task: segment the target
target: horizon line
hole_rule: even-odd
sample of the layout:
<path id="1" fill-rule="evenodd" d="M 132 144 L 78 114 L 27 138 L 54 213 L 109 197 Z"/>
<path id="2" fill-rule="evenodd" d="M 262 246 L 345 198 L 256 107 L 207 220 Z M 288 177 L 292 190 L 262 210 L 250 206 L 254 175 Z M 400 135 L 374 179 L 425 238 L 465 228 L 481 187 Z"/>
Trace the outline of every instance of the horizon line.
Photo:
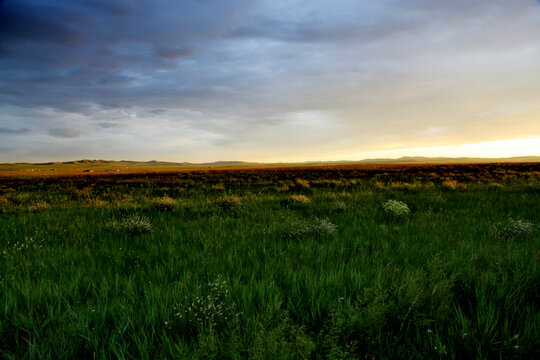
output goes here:
<path id="1" fill-rule="evenodd" d="M 427 162 L 440 160 L 445 162 L 454 160 L 485 161 L 495 161 L 519 159 L 525 159 L 530 158 L 533 162 L 540 161 L 540 155 L 524 155 L 522 156 L 494 157 L 489 157 L 473 156 L 469 157 L 465 156 L 412 156 L 390 157 L 365 158 L 361 159 L 320 160 L 290 161 L 271 161 L 267 162 L 263 161 L 227 160 L 220 160 L 201 162 L 179 161 L 155 160 L 157 159 L 147 160 L 134 160 L 122 159 L 120 160 L 84 158 L 80 159 L 63 161 L 19 162 L 10 162 L 0 163 L 0 165 L 15 165 L 19 164 L 34 165 L 41 165 L 64 164 L 87 162 L 97 162 L 112 163 L 119 162 L 148 164 L 149 163 L 160 163 L 164 165 L 169 164 L 170 166 L 181 165 L 208 165 L 225 163 L 229 163 L 261 165 L 277 165 L 281 164 L 285 165 L 306 164 L 346 163 L 371 162 L 381 161 L 386 162 L 411 160 L 417 162 L 427 161 Z"/>

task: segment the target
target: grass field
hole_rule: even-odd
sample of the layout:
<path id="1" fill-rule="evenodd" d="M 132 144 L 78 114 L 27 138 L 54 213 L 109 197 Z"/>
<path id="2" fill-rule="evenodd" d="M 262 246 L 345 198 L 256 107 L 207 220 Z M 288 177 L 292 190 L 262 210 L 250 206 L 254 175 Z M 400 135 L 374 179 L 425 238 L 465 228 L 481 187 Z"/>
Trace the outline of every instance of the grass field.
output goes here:
<path id="1" fill-rule="evenodd" d="M 531 359 L 540 357 L 540 163 L 315 167 L 190 171 L 150 174 L 114 174 L 83 176 L 0 177 L 0 358 L 7 359 L 475 359 Z"/>

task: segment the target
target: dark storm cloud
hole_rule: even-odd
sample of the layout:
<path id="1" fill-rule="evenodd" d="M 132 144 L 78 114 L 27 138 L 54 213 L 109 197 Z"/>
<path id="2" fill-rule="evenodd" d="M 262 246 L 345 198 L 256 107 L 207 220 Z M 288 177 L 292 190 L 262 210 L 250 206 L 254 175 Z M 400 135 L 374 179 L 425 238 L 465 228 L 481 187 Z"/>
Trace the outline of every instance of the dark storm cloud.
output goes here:
<path id="1" fill-rule="evenodd" d="M 319 0 L 307 2 L 255 1 L 248 3 L 238 0 L 178 1 L 170 0 L 160 1 L 84 0 L 75 2 L 66 0 L 7 0 L 2 3 L 0 18 L 0 51 L 4 54 L 0 61 L 0 102 L 26 107 L 48 107 L 86 114 L 93 112 L 96 106 L 106 108 L 112 99 L 122 107 L 156 103 L 164 107 L 180 107 L 192 104 L 195 97 L 198 101 L 235 99 L 234 94 L 265 83 L 273 76 L 272 72 L 295 71 L 294 65 L 286 64 L 289 68 L 277 68 L 271 63 L 264 70 L 250 71 L 256 61 L 267 61 L 287 54 L 262 52 L 258 59 L 242 53 L 242 43 L 227 45 L 219 40 L 250 38 L 274 40 L 284 42 L 348 42 L 371 41 L 424 26 L 429 17 L 422 16 L 423 12 L 454 11 L 467 2 L 458 0 L 449 6 L 447 1 L 433 2 L 418 0 L 377 2 L 344 0 L 334 6 Z M 327 69 L 312 69 L 313 74 Z M 253 97 L 253 92 L 248 92 L 246 100 Z M 246 51 L 258 51 L 257 46 Z M 182 63 L 183 59 L 197 61 Z"/>
<path id="2" fill-rule="evenodd" d="M 30 131 L 28 128 L 12 129 L 1 127 L 0 128 L 0 134 L 24 134 L 29 132 Z"/>
<path id="3" fill-rule="evenodd" d="M 160 80 L 156 71 L 176 69 L 178 59 L 192 56 L 200 42 L 221 36 L 241 12 L 240 1 L 192 1 L 180 3 L 176 1 L 104 1 L 86 0 L 75 2 L 64 0 L 7 0 L 2 3 L 0 13 L 0 51 L 3 55 L 0 60 L 0 101 L 26 107 L 41 107 L 46 106 L 71 111 L 83 110 L 91 104 L 100 104 L 114 98 L 125 98 L 126 102 L 137 103 L 137 99 L 146 96 L 145 89 L 152 93 L 152 89 Z M 163 96 L 182 94 L 181 90 L 169 89 Z"/>
<path id="4" fill-rule="evenodd" d="M 3 40 L 12 41 L 20 40 L 27 41 L 38 41 L 53 42 L 68 45 L 75 45 L 83 33 L 69 27 L 67 20 L 63 15 L 68 15 L 67 11 L 57 11 L 62 9 L 58 6 L 52 0 L 48 6 L 46 2 L 27 0 L 29 1 L 5 1 L 0 4 L 0 32 Z M 5 52 L 5 46 L 10 43 L 4 42 L 3 49 Z"/>
<path id="5" fill-rule="evenodd" d="M 0 101 L 23 107 L 50 107 L 71 112 L 88 113 L 93 105 L 105 107 L 113 99 L 122 106 L 157 102 L 168 107 L 177 107 L 192 103 L 192 98 L 223 99 L 231 96 L 230 89 L 244 91 L 252 86 L 252 82 L 266 81 L 272 74 L 248 72 L 255 60 L 241 53 L 242 45 L 225 46 L 214 41 L 239 38 L 272 39 L 287 42 L 346 41 L 368 40 L 394 33 L 416 25 L 407 17 L 396 19 L 390 24 L 384 21 L 389 16 L 382 7 L 363 2 L 346 1 L 340 6 L 330 6 L 321 0 L 290 5 L 284 2 L 245 2 L 237 0 L 219 1 L 118 1 L 6 0 L 2 5 L 0 27 L 0 50 L 5 54 L 0 64 Z M 196 58 L 196 64 L 181 64 L 178 60 Z M 238 74 L 245 62 L 248 74 Z"/>

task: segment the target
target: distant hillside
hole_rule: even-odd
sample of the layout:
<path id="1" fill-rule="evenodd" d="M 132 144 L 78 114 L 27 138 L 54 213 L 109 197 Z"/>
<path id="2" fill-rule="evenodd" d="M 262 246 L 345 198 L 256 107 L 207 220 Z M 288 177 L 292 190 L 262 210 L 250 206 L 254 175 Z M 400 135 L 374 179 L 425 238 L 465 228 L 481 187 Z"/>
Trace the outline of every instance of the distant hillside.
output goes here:
<path id="1" fill-rule="evenodd" d="M 540 162 L 540 156 L 527 156 L 523 157 L 495 158 L 478 158 L 460 157 L 456 158 L 448 157 L 403 157 L 396 159 L 381 158 L 377 159 L 367 159 L 358 162 L 360 163 L 371 163 L 369 164 L 384 163 L 409 164 L 414 163 L 475 163 L 508 162 Z"/>
<path id="2" fill-rule="evenodd" d="M 112 168 L 119 167 L 123 168 L 130 167 L 199 167 L 222 167 L 245 166 L 254 166 L 273 165 L 277 166 L 296 165 L 349 164 L 424 164 L 428 163 L 435 164 L 466 163 L 516 162 L 540 162 L 540 156 L 527 156 L 523 157 L 495 158 L 477 158 L 461 157 L 457 158 L 445 157 L 402 157 L 397 159 L 383 158 L 368 159 L 356 161 L 345 160 L 339 161 L 312 161 L 293 163 L 263 163 L 239 161 L 220 161 L 204 163 L 176 162 L 169 162 L 153 160 L 149 161 L 138 161 L 122 160 L 118 161 L 112 160 L 94 160 L 86 159 L 62 162 L 30 163 L 8 163 L 0 164 L 0 170 L 27 169 L 35 167 L 56 168 L 60 169 L 73 168 L 98 168 L 108 167 Z"/>
<path id="3" fill-rule="evenodd" d="M 239 161 L 217 161 L 217 162 L 194 164 L 193 165 L 214 166 L 241 166 L 260 165 L 267 165 L 264 163 L 249 162 Z"/>
<path id="4" fill-rule="evenodd" d="M 112 160 L 92 160 L 84 159 L 82 160 L 62 162 L 37 163 L 31 165 L 59 165 L 63 164 L 68 165 L 96 165 L 94 166 L 119 165 L 124 166 L 128 165 L 135 166 L 233 166 L 252 165 L 256 165 L 260 163 L 237 161 L 220 161 L 208 163 L 173 162 L 160 161 L 156 160 L 146 161 L 140 161 L 122 160 L 118 161 Z"/>
<path id="5" fill-rule="evenodd" d="M 387 164 L 424 164 L 428 163 L 433 164 L 471 163 L 486 163 L 509 162 L 540 162 L 540 156 L 528 156 L 524 157 L 494 158 L 480 158 L 458 157 L 455 158 L 451 157 L 403 157 L 395 159 L 393 158 L 381 158 L 367 159 L 356 161 L 345 160 L 333 161 L 318 161 L 306 162 L 300 163 L 305 165 L 328 164 Z M 287 163 L 278 163 L 281 165 L 287 165 Z"/>

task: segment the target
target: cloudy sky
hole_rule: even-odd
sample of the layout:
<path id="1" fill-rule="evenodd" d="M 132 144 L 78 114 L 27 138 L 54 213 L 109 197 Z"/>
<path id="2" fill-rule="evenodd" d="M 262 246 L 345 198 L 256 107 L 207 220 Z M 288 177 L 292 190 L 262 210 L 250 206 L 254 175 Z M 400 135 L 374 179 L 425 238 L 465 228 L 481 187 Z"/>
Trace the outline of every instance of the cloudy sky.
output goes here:
<path id="1" fill-rule="evenodd" d="M 196 162 L 222 160 L 286 161 L 357 159 L 379 156 L 425 155 L 430 156 L 495 156 L 540 155 L 540 1 L 534 0 L 87 0 L 0 0 L 0 162 L 71 160 L 79 158 L 188 161 Z"/>

